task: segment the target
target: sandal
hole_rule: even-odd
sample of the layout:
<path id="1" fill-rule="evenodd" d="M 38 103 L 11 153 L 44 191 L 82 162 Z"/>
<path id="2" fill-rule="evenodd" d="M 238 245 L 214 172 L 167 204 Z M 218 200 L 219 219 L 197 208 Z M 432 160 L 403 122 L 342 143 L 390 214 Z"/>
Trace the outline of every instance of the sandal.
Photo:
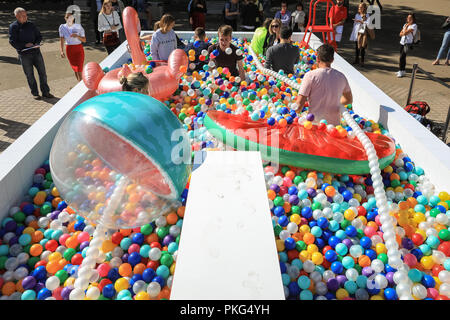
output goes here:
<path id="1" fill-rule="evenodd" d="M 432 65 L 440 65 L 440 64 L 439 60 L 436 60 L 432 62 Z"/>

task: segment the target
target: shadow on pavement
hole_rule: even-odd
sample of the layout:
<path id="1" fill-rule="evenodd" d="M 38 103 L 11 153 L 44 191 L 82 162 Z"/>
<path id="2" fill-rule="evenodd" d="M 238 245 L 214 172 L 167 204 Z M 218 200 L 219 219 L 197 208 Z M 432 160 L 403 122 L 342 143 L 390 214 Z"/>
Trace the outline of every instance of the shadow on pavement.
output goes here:
<path id="1" fill-rule="evenodd" d="M 12 139 L 16 139 L 25 131 L 31 126 L 29 125 L 24 123 L 11 120 L 0 117 L 0 130 L 3 130 L 7 132 L 3 135 L 5 136 Z M 1 149 L 2 143 L 6 143 L 8 142 L 0 141 L 0 151 Z"/>

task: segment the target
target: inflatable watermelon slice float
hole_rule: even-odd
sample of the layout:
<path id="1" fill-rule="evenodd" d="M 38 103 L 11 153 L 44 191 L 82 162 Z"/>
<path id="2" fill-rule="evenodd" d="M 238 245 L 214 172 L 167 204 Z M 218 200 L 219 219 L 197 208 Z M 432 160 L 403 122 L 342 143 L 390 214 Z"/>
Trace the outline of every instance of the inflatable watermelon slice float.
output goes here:
<path id="1" fill-rule="evenodd" d="M 366 174 L 370 172 L 367 156 L 361 143 L 357 138 L 335 137 L 325 130 L 320 130 L 316 124 L 310 130 L 296 122 L 285 127 L 267 125 L 266 121 L 262 119 L 255 121 L 241 115 L 229 114 L 221 111 L 211 110 L 206 115 L 204 119 L 204 125 L 213 136 L 227 145 L 239 150 L 254 150 L 261 151 L 262 159 L 282 164 L 339 174 Z M 368 137 L 374 145 L 379 160 L 380 168 L 383 169 L 393 161 L 395 156 L 395 144 L 390 138 L 382 134 L 366 133 Z"/>

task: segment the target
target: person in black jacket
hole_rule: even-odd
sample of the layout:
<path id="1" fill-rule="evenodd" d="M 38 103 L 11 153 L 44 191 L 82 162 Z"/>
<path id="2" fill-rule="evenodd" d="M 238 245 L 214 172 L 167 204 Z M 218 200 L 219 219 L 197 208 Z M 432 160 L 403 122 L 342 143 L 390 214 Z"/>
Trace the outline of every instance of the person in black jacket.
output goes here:
<path id="1" fill-rule="evenodd" d="M 47 78 L 44 60 L 39 48 L 42 38 L 40 31 L 34 24 L 28 21 L 26 9 L 18 7 L 14 11 L 17 20 L 9 25 L 9 43 L 17 50 L 22 67 L 25 74 L 34 99 L 39 100 L 41 99 L 38 89 L 36 80 L 34 76 L 34 66 L 37 70 L 39 75 L 40 87 L 43 97 L 48 98 L 54 98 L 47 83 Z"/>
<path id="2" fill-rule="evenodd" d="M 194 31 L 199 27 L 205 29 L 205 17 L 207 12 L 207 8 L 206 1 L 204 0 L 193 0 L 190 6 L 189 16 L 189 20 L 192 27 L 193 32 Z"/>
<path id="3" fill-rule="evenodd" d="M 256 5 L 254 0 L 245 0 L 241 9 L 241 13 L 242 29 L 246 31 L 253 31 L 259 26 L 257 22 L 260 13 L 259 12 L 258 6 Z"/>

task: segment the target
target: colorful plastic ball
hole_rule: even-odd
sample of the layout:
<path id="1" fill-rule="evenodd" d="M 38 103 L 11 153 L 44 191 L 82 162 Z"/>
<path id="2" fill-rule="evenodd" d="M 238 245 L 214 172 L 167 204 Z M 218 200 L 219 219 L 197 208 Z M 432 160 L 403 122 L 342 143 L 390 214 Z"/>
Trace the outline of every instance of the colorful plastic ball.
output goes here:
<path id="1" fill-rule="evenodd" d="M 102 290 L 102 295 L 105 297 L 110 299 L 113 298 L 116 293 L 115 289 L 113 284 L 107 284 L 109 285 L 105 285 Z"/>

